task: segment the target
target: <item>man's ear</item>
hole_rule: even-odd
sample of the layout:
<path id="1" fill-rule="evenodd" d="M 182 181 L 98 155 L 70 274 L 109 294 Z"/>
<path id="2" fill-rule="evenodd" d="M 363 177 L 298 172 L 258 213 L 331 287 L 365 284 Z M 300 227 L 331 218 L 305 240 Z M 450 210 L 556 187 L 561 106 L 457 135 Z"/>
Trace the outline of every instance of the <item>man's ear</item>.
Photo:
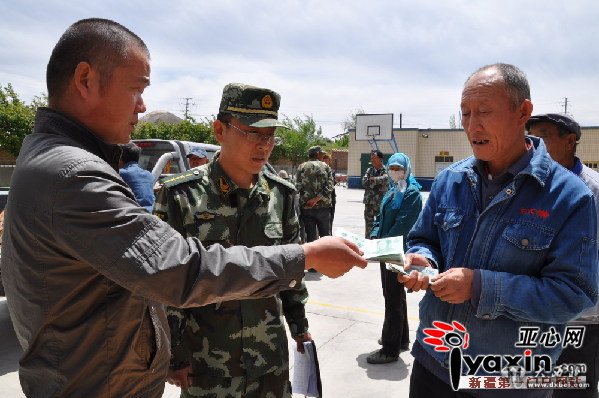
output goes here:
<path id="1" fill-rule="evenodd" d="M 576 134 L 568 134 L 567 137 L 567 145 L 568 149 L 573 151 L 575 149 L 576 145 Z"/>
<path id="2" fill-rule="evenodd" d="M 81 97 L 87 100 L 96 88 L 95 86 L 99 84 L 99 76 L 97 72 L 93 69 L 89 63 L 85 62 L 79 62 L 75 69 L 74 76 L 74 82 L 75 88 Z"/>
<path id="3" fill-rule="evenodd" d="M 531 101 L 527 99 L 525 99 L 521 104 L 519 108 L 519 112 L 520 112 L 519 116 L 521 124 L 524 126 L 526 123 L 530 118 L 532 114 L 533 109 L 533 105 Z"/>
<path id="4" fill-rule="evenodd" d="M 218 142 L 221 143 L 224 137 L 223 136 L 224 126 L 222 122 L 220 120 L 216 119 L 213 123 L 213 128 L 215 137 Z"/>

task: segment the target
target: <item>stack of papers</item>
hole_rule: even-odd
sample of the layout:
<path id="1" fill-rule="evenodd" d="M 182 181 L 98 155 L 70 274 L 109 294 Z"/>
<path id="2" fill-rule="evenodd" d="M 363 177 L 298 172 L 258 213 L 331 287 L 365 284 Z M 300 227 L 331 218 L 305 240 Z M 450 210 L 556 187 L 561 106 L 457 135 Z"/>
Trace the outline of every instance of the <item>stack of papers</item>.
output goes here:
<path id="1" fill-rule="evenodd" d="M 318 362 L 315 345 L 313 341 L 303 342 L 304 348 L 304 354 L 303 354 L 294 349 L 294 375 L 292 385 L 293 394 L 300 394 L 309 397 L 321 397 L 321 392 L 320 375 Z"/>

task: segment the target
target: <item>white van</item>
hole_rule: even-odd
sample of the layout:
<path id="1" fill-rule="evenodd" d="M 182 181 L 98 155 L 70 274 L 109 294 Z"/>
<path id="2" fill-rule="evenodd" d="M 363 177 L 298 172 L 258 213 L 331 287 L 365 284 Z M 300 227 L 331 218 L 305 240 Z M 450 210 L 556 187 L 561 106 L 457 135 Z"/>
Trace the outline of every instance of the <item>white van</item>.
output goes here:
<path id="1" fill-rule="evenodd" d="M 141 153 L 139 161 L 139 165 L 152 173 L 155 182 L 166 176 L 183 172 L 190 169 L 190 165 L 186 156 L 190 153 L 191 148 L 199 146 L 207 152 L 209 159 L 212 159 L 217 151 L 220 150 L 220 146 L 211 144 L 199 143 L 187 141 L 152 139 L 136 139 L 132 141 L 141 148 Z"/>

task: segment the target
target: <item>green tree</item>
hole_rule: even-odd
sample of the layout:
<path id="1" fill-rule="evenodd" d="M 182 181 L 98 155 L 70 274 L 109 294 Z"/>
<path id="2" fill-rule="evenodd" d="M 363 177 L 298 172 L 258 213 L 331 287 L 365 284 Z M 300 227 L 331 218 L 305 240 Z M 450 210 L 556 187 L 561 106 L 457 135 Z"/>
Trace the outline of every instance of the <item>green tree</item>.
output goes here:
<path id="1" fill-rule="evenodd" d="M 336 149 L 341 148 L 347 149 L 349 146 L 349 133 L 344 133 L 336 136 L 332 138 L 332 148 Z"/>
<path id="2" fill-rule="evenodd" d="M 175 124 L 160 123 L 156 124 L 152 123 L 139 123 L 131 137 L 135 139 L 147 139 L 152 138 L 170 140 L 180 140 L 205 143 L 217 144 L 213 132 L 213 118 L 205 118 L 198 122 L 189 120 L 184 120 L 179 123 Z"/>
<path id="3" fill-rule="evenodd" d="M 356 125 L 356 115 L 363 114 L 365 114 L 365 111 L 360 107 L 353 111 L 355 112 L 349 114 L 342 123 L 342 127 L 344 132 L 348 132 L 350 128 L 351 129 L 355 129 Z"/>
<path id="4" fill-rule="evenodd" d="M 292 164 L 292 172 L 294 172 L 298 165 L 308 159 L 307 154 L 308 150 L 311 146 L 318 145 L 325 146 L 330 144 L 331 140 L 323 137 L 321 129 L 316 123 L 312 116 L 304 115 L 303 117 L 287 118 L 282 120 L 283 124 L 288 128 L 278 128 L 277 133 L 283 140 L 282 144 L 274 148 L 270 158 L 270 163 L 275 163 L 281 159 L 288 159 Z"/>
<path id="5" fill-rule="evenodd" d="M 6 87 L 0 86 L 0 147 L 15 156 L 18 156 L 23 140 L 27 134 L 31 133 L 34 124 L 35 114 L 37 107 L 46 105 L 47 100 L 45 95 L 35 97 L 32 104 L 28 105 L 20 99 L 10 83 Z"/>

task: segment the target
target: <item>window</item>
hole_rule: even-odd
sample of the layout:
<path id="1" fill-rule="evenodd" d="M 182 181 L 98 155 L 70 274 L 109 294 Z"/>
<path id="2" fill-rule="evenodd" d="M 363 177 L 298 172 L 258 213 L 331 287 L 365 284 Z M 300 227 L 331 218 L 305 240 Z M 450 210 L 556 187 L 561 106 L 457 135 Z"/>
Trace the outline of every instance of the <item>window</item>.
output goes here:
<path id="1" fill-rule="evenodd" d="M 440 151 L 439 155 L 435 156 L 435 176 L 437 175 L 443 170 L 449 166 L 454 162 L 454 157 L 449 155 L 449 151 Z"/>

